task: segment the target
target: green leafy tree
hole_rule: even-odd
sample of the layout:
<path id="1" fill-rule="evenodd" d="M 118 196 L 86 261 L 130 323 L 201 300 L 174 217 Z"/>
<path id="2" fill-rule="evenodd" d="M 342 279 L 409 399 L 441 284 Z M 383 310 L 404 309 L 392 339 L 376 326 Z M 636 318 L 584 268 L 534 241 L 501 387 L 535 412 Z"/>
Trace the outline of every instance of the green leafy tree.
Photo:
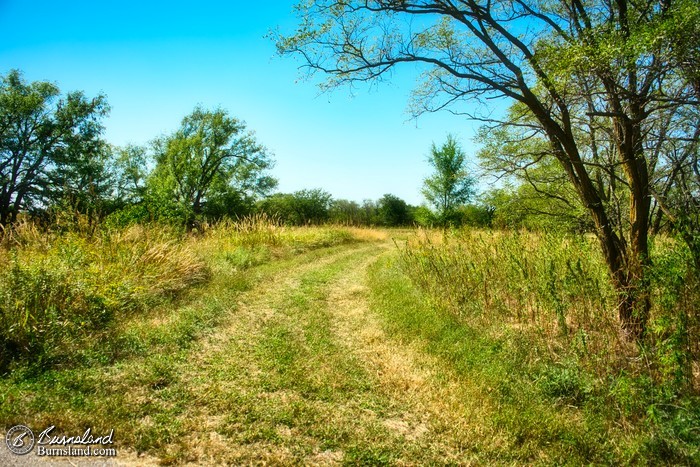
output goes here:
<path id="1" fill-rule="evenodd" d="M 435 226 L 439 225 L 439 221 L 433 211 L 426 205 L 422 205 L 415 208 L 413 212 L 413 216 L 416 223 L 421 226 L 431 228 Z"/>
<path id="2" fill-rule="evenodd" d="M 267 194 L 276 186 L 276 181 L 265 172 L 273 166 L 272 159 L 265 148 L 257 142 L 252 133 L 247 131 L 244 122 L 229 116 L 225 110 L 219 109 L 211 111 L 198 107 L 183 119 L 180 129 L 171 135 L 156 140 L 153 144 L 156 166 L 148 181 L 151 202 L 162 215 L 169 210 L 176 211 L 190 226 L 196 217 L 207 214 L 207 206 L 212 207 L 213 212 L 220 212 L 223 200 L 253 198 Z"/>
<path id="3" fill-rule="evenodd" d="M 382 225 L 392 227 L 409 225 L 412 221 L 412 218 L 409 205 L 403 200 L 391 194 L 386 194 L 377 201 L 378 219 Z"/>
<path id="4" fill-rule="evenodd" d="M 519 103 L 530 114 L 529 128 L 542 135 L 549 147 L 549 157 L 554 158 L 591 218 L 614 286 L 618 294 L 618 313 L 623 337 L 639 340 L 644 336 L 651 306 L 647 274 L 650 264 L 648 242 L 655 157 L 650 139 L 661 136 L 654 126 L 659 115 L 673 107 L 679 116 L 683 109 L 698 107 L 698 66 L 700 6 L 696 0 L 669 0 L 660 2 L 555 0 L 509 0 L 483 3 L 478 1 L 312 0 L 298 6 L 301 22 L 295 34 L 276 38 L 280 53 L 300 55 L 310 71 L 326 72 L 325 88 L 361 81 L 378 81 L 390 75 L 396 67 L 410 62 L 424 67 L 424 83 L 415 91 L 412 109 L 417 114 L 449 108 L 452 112 L 498 123 L 509 123 L 492 115 L 477 114 L 462 104 L 467 100 L 506 98 Z M 614 220 L 623 210 L 614 211 L 616 203 L 609 203 L 596 178 L 600 166 L 596 142 L 604 142 L 611 150 L 614 185 L 617 199 L 626 198 L 626 223 L 618 225 Z M 679 137 L 668 134 L 661 138 L 679 142 Z"/>
<path id="5" fill-rule="evenodd" d="M 381 222 L 378 216 L 378 203 L 372 200 L 367 199 L 362 202 L 360 207 L 361 217 L 363 224 L 369 226 L 377 225 Z"/>
<path id="6" fill-rule="evenodd" d="M 429 161 L 434 170 L 434 174 L 425 179 L 422 193 L 431 205 L 436 209 L 439 222 L 443 225 L 454 224 L 456 220 L 456 211 L 458 207 L 468 202 L 474 194 L 473 186 L 474 180 L 468 176 L 465 166 L 465 155 L 455 138 L 450 135 L 445 143 L 439 148 L 434 144 L 432 146 Z"/>
<path id="7" fill-rule="evenodd" d="M 85 214 L 91 219 L 96 220 L 109 213 L 114 208 L 114 174 L 110 169 L 110 165 L 113 161 L 111 151 L 107 143 L 90 151 L 78 151 L 65 157 L 58 158 L 54 161 L 52 169 L 47 174 L 47 185 L 43 194 L 44 204 L 54 210 L 68 210 Z"/>
<path id="8" fill-rule="evenodd" d="M 321 224 L 329 220 L 329 213 L 332 202 L 332 198 L 331 194 L 321 189 L 306 189 L 297 191 L 291 194 L 275 194 L 267 198 L 260 203 L 260 209 L 264 212 L 279 219 L 286 224 L 298 225 Z"/>
<path id="9" fill-rule="evenodd" d="M 496 224 L 503 227 L 524 227 L 532 229 L 557 229 L 577 231 L 585 230 L 594 232 L 594 227 L 574 188 L 560 169 L 560 165 L 550 153 L 550 146 L 544 138 L 527 130 L 527 134 L 520 134 L 522 128 L 514 125 L 494 128 L 482 128 L 477 139 L 483 145 L 478 155 L 482 169 L 489 173 L 495 174 L 502 183 L 506 181 L 506 187 L 493 189 L 485 195 L 488 205 L 494 209 Z M 605 191 L 602 173 L 597 178 L 600 192 Z M 514 106 L 511 113 L 517 113 L 519 106 Z M 523 125 L 527 122 L 513 119 Z"/>
<path id="10" fill-rule="evenodd" d="M 125 204 L 137 204 L 142 202 L 145 195 L 146 185 L 146 181 L 149 174 L 148 167 L 149 157 L 147 148 L 140 146 L 130 144 L 122 148 L 117 148 L 113 149 L 114 159 L 113 163 L 115 176 L 115 197 Z"/>
<path id="11" fill-rule="evenodd" d="M 5 226 L 13 222 L 21 211 L 44 208 L 70 196 L 83 209 L 87 209 L 107 191 L 104 174 L 105 146 L 100 137 L 103 130 L 101 119 L 107 115 L 109 108 L 103 95 L 88 100 L 82 92 L 73 92 L 62 96 L 58 87 L 48 82 L 26 83 L 19 71 L 13 70 L 0 80 L 0 225 Z"/>
<path id="12" fill-rule="evenodd" d="M 459 220 L 459 224 L 463 226 L 482 228 L 492 227 L 495 212 L 493 207 L 482 202 L 475 204 L 468 204 L 460 207 L 457 211 L 457 215 Z"/>
<path id="13" fill-rule="evenodd" d="M 360 205 L 356 202 L 343 199 L 333 200 L 329 211 L 329 222 L 346 225 L 361 225 L 364 223 L 362 218 Z"/>

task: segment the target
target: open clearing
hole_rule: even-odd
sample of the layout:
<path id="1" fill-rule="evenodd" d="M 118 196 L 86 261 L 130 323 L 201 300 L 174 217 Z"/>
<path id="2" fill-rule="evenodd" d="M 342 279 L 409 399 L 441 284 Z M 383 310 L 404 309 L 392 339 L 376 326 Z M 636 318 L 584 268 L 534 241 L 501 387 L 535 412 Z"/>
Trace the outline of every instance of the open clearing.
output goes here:
<path id="1" fill-rule="evenodd" d="M 233 465 L 362 465 L 616 463 L 644 463 L 643 433 L 597 411 L 544 396 L 509 341 L 516 335 L 487 336 L 431 304 L 401 271 L 397 245 L 380 232 L 361 231 L 354 236 L 278 249 L 221 247 L 222 243 L 207 243 L 200 253 L 206 256 L 212 272 L 210 280 L 147 312 L 128 315 L 115 330 L 76 353 L 72 361 L 44 371 L 33 371 L 31 365 L 0 381 L 0 423 L 6 427 L 22 423 L 40 431 L 54 424 L 67 435 L 82 434 L 88 426 L 97 434 L 113 430 L 118 464 L 142 465 L 175 464 Z M 21 465 L 47 461 L 32 454 L 22 457 L 0 458 L 0 464 Z M 49 462 L 61 465 L 85 465 L 86 459 L 52 457 Z"/>

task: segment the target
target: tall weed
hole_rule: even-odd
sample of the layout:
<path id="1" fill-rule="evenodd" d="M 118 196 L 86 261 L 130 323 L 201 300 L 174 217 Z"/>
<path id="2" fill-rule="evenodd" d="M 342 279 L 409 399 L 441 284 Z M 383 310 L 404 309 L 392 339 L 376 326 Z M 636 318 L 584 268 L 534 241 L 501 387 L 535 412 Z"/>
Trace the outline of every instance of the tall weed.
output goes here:
<path id="1" fill-rule="evenodd" d="M 160 229 L 135 226 L 123 231 L 103 230 L 90 235 L 79 232 L 40 232 L 34 227 L 22 226 L 5 236 L 3 254 L 0 259 L 0 370 L 5 371 L 17 362 L 29 362 L 42 366 L 69 359 L 72 352 L 88 337 L 107 333 L 116 318 L 135 311 L 144 311 L 193 284 L 205 281 L 209 273 L 206 264 L 196 256 L 171 232 Z"/>
<path id="2" fill-rule="evenodd" d="M 700 457 L 700 401 L 698 396 L 700 373 L 700 280 L 687 247 L 671 238 L 657 237 L 652 241 L 649 281 L 652 309 L 646 336 L 638 346 L 621 340 L 616 316 L 617 300 L 596 240 L 593 236 L 525 232 L 464 230 L 449 232 L 419 231 L 401 251 L 401 268 L 437 307 L 454 315 L 466 326 L 497 341 L 508 334 L 508 355 L 519 355 L 523 373 L 530 376 L 544 398 L 595 413 L 633 431 L 643 428 L 645 433 L 630 458 L 642 457 L 675 459 L 683 462 Z"/>
<path id="3" fill-rule="evenodd" d="M 402 252 L 403 265 L 410 277 L 430 294 L 438 305 L 446 307 L 464 319 L 475 320 L 501 320 L 516 326 L 531 326 L 549 335 L 575 336 L 579 333 L 606 333 L 613 322 L 614 294 L 607 278 L 607 272 L 598 252 L 595 240 L 587 237 L 523 232 L 492 232 L 472 230 L 463 230 L 439 235 L 426 231 L 419 231 Z"/>

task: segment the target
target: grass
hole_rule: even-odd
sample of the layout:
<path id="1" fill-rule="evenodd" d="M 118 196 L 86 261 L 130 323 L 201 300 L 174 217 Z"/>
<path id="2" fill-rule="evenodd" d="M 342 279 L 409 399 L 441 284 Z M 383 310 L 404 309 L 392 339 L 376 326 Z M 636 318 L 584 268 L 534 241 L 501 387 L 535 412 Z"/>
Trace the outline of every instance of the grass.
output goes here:
<path id="1" fill-rule="evenodd" d="M 177 230 L 162 226 L 133 226 L 126 229 L 95 228 L 78 224 L 73 230 L 60 229 L 43 232 L 30 223 L 18 225 L 4 237 L 0 253 L 0 374 L 30 363 L 38 371 L 58 365 L 85 364 L 85 356 L 95 353 L 89 349 L 94 340 L 118 342 L 117 349 L 121 347 L 120 327 L 134 315 L 150 315 L 154 309 L 177 300 L 185 291 L 232 267 L 237 272 L 283 257 L 319 248 L 362 240 L 363 229 L 323 228 L 296 229 L 280 227 L 263 215 L 209 227 L 203 234 L 187 236 Z M 243 290 L 249 277 L 240 275 L 233 279 Z M 102 354 L 101 359 L 112 358 Z"/>
<path id="2" fill-rule="evenodd" d="M 517 460 L 531 462 L 528 445 L 551 453 L 556 463 L 580 454 L 580 462 L 619 463 L 696 463 L 700 455 L 700 401 L 697 396 L 697 355 L 689 344 L 697 335 L 695 279 L 680 245 L 668 239 L 656 239 L 653 251 L 654 267 L 650 287 L 656 298 L 648 337 L 640 348 L 619 340 L 614 314 L 615 301 L 593 238 L 513 232 L 464 231 L 439 235 L 423 232 L 408 242 L 394 275 L 405 275 L 402 281 L 376 287 L 380 290 L 417 287 L 428 309 L 390 316 L 398 332 L 422 337 L 428 350 L 450 360 L 455 368 L 496 388 L 502 407 L 502 423 L 520 441 L 508 450 L 520 454 Z M 381 308 L 396 306 L 398 310 L 411 310 L 408 303 L 393 306 L 409 293 L 405 290 L 384 300 Z"/>
<path id="3" fill-rule="evenodd" d="M 209 353 L 201 347 L 210 339 L 232 337 L 220 332 L 241 308 L 240 295 L 273 276 L 284 279 L 286 271 L 324 263 L 369 240 L 381 239 L 383 234 L 362 229 L 322 228 L 284 228 L 262 223 L 256 228 L 244 223 L 214 226 L 198 236 L 182 236 L 175 232 L 135 227 L 130 230 L 89 234 L 77 232 L 41 233 L 28 227 L 28 233 L 17 231 L 5 247 L 7 261 L 25 261 L 26 267 L 38 268 L 36 257 L 53 262 L 52 272 L 61 267 L 74 273 L 61 277 L 66 289 L 76 287 L 77 279 L 94 281 L 93 290 L 105 290 L 108 281 L 123 280 L 143 295 L 142 306 L 125 309 L 116 302 L 112 318 L 102 323 L 105 329 L 85 328 L 82 341 L 54 341 L 66 356 L 61 360 L 35 359 L 21 355 L 15 357 L 0 385 L 0 424 L 7 427 L 21 422 L 36 427 L 51 423 L 70 433 L 91 426 L 94 431 L 114 428 L 121 438 L 120 446 L 157 455 L 163 463 L 184 461 L 193 446 L 177 447 L 192 427 L 191 420 L 199 409 L 227 401 L 233 395 L 221 393 L 206 397 L 209 378 L 203 378 L 195 362 L 212 354 L 221 356 L 220 344 L 209 344 Z M 281 368 L 282 362 L 264 356 L 276 354 L 285 331 L 281 325 L 260 335 L 253 354 L 271 368 Z M 313 342 L 319 352 L 332 344 L 322 338 L 320 318 L 310 321 L 311 328 L 302 343 Z M 190 281 L 177 266 L 187 259 L 200 266 L 202 276 Z M 50 296 L 68 319 L 77 306 L 71 295 L 60 302 Z M 264 381 L 264 387 L 288 384 L 292 375 L 304 371 L 301 367 L 297 372 L 279 372 L 279 381 Z M 14 284 L 17 296 L 34 292 L 38 282 Z M 307 301 L 303 293 L 291 296 L 284 306 L 306 307 Z M 304 392 L 327 395 L 329 390 L 313 380 Z M 305 279 L 313 289 L 323 283 L 323 277 Z M 227 359 L 220 373 L 228 375 L 235 363 Z M 260 436 L 256 427 L 243 438 L 252 442 Z M 334 265 L 333 274 L 341 274 L 346 263 Z M 249 340 L 258 334 L 237 333 L 238 338 Z M 52 317 L 35 314 L 32 320 L 39 322 Z M 180 277 L 182 287 L 168 280 Z M 65 255 L 67 244 L 76 254 Z M 21 309 L 34 313 L 39 310 L 25 307 Z M 86 316 L 96 310 L 86 308 Z M 154 288 L 163 283 L 168 289 Z M 35 238 L 23 241 L 31 233 Z M 10 282 L 15 276 L 4 276 Z M 296 349 L 291 341 L 289 351 Z"/>
<path id="4" fill-rule="evenodd" d="M 137 306 L 116 308 L 101 329 L 85 327 L 82 340 L 58 341 L 63 360 L 15 359 L 0 381 L 0 425 L 6 428 L 19 423 L 38 428 L 55 424 L 62 433 L 114 431 L 121 462 L 172 464 L 375 465 L 476 464 L 692 464 L 698 462 L 699 403 L 690 388 L 658 383 L 675 380 L 675 373 L 661 370 L 679 366 L 673 345 L 659 346 L 675 335 L 671 324 L 651 338 L 646 357 L 620 345 L 593 316 L 612 304 L 594 246 L 588 239 L 463 231 L 454 236 L 423 232 L 418 239 L 404 232 L 332 227 L 290 228 L 259 218 L 208 227 L 195 235 L 138 227 L 131 231 L 92 232 L 19 232 L 0 251 L 3 261 L 18 261 L 27 268 L 40 268 L 27 258 L 45 258 L 49 273 L 63 267 L 62 283 L 73 287 L 82 280 L 91 294 L 111 289 L 103 284 L 125 281 L 142 295 L 123 294 Z M 692 304 L 683 281 L 670 281 L 668 270 L 686 274 L 672 241 L 656 246 L 656 263 L 663 267 L 669 287 L 655 289 L 665 308 L 655 311 L 655 322 L 668 314 L 681 295 Z M 159 286 L 148 277 L 174 278 L 177 265 L 198 264 L 201 276 Z M 668 356 L 669 364 L 645 366 L 639 360 Z M 76 307 L 71 295 L 61 306 Z"/>
<path id="5" fill-rule="evenodd" d="M 88 235 L 75 232 L 61 233 L 39 233 L 31 224 L 14 229 L 11 236 L 4 239 L 6 245 L 0 263 L 0 372 L 30 363 L 38 369 L 69 363 L 93 339 L 110 339 L 114 323 L 136 313 L 142 313 L 175 297 L 184 290 L 208 279 L 210 271 L 205 262 L 194 254 L 170 232 L 136 226 L 124 231 L 105 231 Z"/>

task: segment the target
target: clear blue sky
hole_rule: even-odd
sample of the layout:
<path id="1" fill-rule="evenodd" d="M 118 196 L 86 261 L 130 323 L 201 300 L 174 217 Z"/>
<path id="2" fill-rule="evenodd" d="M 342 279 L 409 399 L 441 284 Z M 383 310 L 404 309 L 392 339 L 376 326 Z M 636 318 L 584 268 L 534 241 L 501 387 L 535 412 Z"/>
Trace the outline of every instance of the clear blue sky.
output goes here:
<path id="1" fill-rule="evenodd" d="M 106 123 L 106 139 L 114 145 L 145 144 L 154 137 L 177 129 L 180 120 L 198 104 L 211 108 L 220 106 L 247 123 L 261 142 L 272 151 L 277 162 L 272 174 L 279 179 L 279 191 L 288 192 L 304 188 L 324 188 L 336 197 L 354 200 L 375 199 L 390 192 L 413 204 L 421 203 L 420 184 L 430 170 L 426 158 L 432 141 L 441 143 L 449 132 L 458 136 L 468 154 L 473 155 L 473 123 L 446 113 L 410 120 L 405 108 L 416 77 L 410 68 L 396 74 L 392 83 L 375 88 L 339 89 L 330 94 L 320 94 L 315 82 L 300 80 L 299 62 L 289 57 L 276 57 L 274 43 L 264 36 L 273 28 L 291 32 L 297 20 L 291 11 L 296 0 L 256 2 L 174 1 L 54 1 L 0 0 L 0 74 L 15 68 L 22 70 L 27 80 L 49 80 L 57 83 L 63 91 L 82 90 L 89 96 L 104 92 L 113 110 Z"/>

